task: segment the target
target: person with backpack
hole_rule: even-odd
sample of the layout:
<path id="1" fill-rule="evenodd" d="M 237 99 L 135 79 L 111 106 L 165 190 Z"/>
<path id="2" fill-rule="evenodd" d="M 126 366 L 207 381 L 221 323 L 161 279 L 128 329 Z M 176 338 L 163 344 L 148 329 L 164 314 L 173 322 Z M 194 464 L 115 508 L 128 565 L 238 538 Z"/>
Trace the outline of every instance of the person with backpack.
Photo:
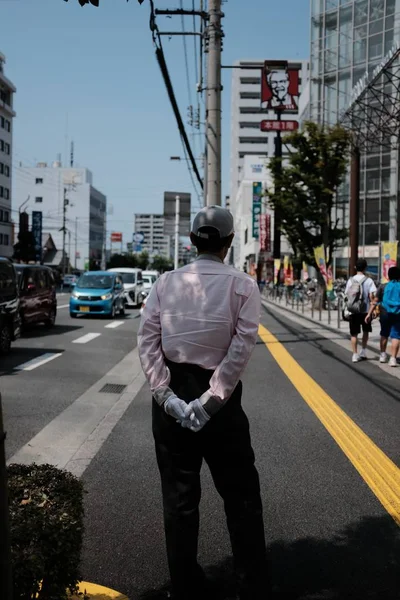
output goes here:
<path id="1" fill-rule="evenodd" d="M 346 306 L 345 311 L 348 316 L 350 329 L 352 352 L 353 350 L 352 362 L 356 363 L 367 359 L 366 351 L 369 335 L 372 331 L 371 323 L 368 317 L 371 302 L 377 290 L 375 283 L 371 278 L 365 275 L 368 266 L 366 259 L 359 259 L 356 264 L 356 275 L 350 278 L 347 283 L 345 292 L 346 300 Z M 362 349 L 358 354 L 358 336 L 363 330 L 362 345 Z"/>
<path id="2" fill-rule="evenodd" d="M 381 327 L 381 342 L 380 344 L 381 348 L 380 363 L 388 363 L 387 349 L 388 338 L 392 337 L 392 355 L 388 364 L 392 367 L 397 367 L 397 356 L 399 352 L 400 340 L 400 267 L 391 267 L 388 272 L 388 276 L 389 282 L 379 286 L 376 296 L 371 306 L 366 321 L 370 321 L 374 312 L 379 308 L 379 315 Z M 386 297 L 386 305 L 383 304 L 386 287 L 393 282 L 395 284 L 389 288 L 389 294 L 392 298 Z M 390 312 L 386 309 L 390 307 Z"/>

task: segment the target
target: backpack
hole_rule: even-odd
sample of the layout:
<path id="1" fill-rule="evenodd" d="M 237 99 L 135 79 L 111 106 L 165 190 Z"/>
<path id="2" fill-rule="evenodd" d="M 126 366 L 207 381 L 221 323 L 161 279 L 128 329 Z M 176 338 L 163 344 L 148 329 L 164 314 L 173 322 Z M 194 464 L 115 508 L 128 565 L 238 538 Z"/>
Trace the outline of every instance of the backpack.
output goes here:
<path id="1" fill-rule="evenodd" d="M 396 314 L 400 315 L 400 281 L 390 281 L 385 287 L 382 304 L 387 313 Z"/>
<path id="2" fill-rule="evenodd" d="M 365 301 L 363 297 L 363 286 L 364 282 L 369 278 L 363 277 L 362 281 L 358 281 L 354 278 L 351 278 L 351 285 L 347 293 L 346 309 L 349 314 L 363 314 L 367 312 L 367 306 Z"/>

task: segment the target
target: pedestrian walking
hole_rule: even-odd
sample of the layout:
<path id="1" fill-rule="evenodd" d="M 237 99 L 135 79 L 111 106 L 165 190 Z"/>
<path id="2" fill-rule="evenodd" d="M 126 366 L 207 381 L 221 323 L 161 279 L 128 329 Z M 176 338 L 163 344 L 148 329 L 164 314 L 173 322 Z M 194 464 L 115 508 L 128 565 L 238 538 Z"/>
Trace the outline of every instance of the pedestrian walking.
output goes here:
<path id="1" fill-rule="evenodd" d="M 367 321 L 371 318 L 372 311 L 375 305 L 379 305 L 382 312 L 384 327 L 381 331 L 381 337 L 383 335 L 387 345 L 387 339 L 391 337 L 391 356 L 389 362 L 390 367 L 398 367 L 397 358 L 399 353 L 400 343 L 400 267 L 391 267 L 388 272 L 388 277 L 389 281 L 384 287 L 380 295 L 378 289 L 377 300 L 368 314 Z M 385 357 L 387 355 L 385 346 Z M 382 360 L 380 362 L 387 362 Z"/>
<path id="2" fill-rule="evenodd" d="M 365 274 L 368 266 L 366 259 L 359 259 L 356 264 L 356 275 L 350 278 L 347 283 L 345 293 L 345 313 L 348 315 L 351 339 L 351 344 L 353 353 L 351 362 L 355 363 L 367 359 L 366 348 L 368 343 L 369 335 L 372 331 L 371 321 L 367 319 L 371 303 L 377 290 L 376 286 L 372 279 Z M 358 336 L 361 332 L 361 329 L 363 333 L 362 340 L 362 349 L 358 354 Z"/>
<path id="3" fill-rule="evenodd" d="M 387 351 L 388 339 L 389 341 L 391 327 L 389 322 L 389 318 L 388 314 L 382 305 L 384 290 L 387 284 L 382 282 L 378 287 L 373 301 L 371 302 L 369 312 L 366 319 L 367 323 L 371 322 L 373 318 L 379 316 L 380 326 L 380 355 L 379 362 L 383 364 L 388 362 L 389 358 Z"/>
<path id="4" fill-rule="evenodd" d="M 148 298 L 138 334 L 139 353 L 143 369 L 153 394 L 152 420 L 157 460 L 161 477 L 167 554 L 172 586 L 172 598 L 179 600 L 198 600 L 213 596 L 197 558 L 199 523 L 199 505 L 201 493 L 200 472 L 203 460 L 208 464 L 217 490 L 223 499 L 232 548 L 240 600 L 266 600 L 268 596 L 266 569 L 266 551 L 259 479 L 249 431 L 249 423 L 241 404 L 242 386 L 240 378 L 249 360 L 257 339 L 260 311 L 260 294 L 255 280 L 223 263 L 234 237 L 233 217 L 229 211 L 218 206 L 203 208 L 196 216 L 192 225 L 191 240 L 198 252 L 197 259 L 190 264 L 161 276 L 155 284 Z"/>

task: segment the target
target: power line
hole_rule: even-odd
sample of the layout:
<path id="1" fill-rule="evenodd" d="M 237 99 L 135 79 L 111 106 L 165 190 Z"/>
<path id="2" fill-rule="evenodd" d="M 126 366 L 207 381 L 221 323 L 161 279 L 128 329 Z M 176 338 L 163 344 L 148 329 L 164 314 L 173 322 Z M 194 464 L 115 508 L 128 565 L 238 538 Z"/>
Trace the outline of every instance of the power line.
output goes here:
<path id="1" fill-rule="evenodd" d="M 182 36 L 183 40 L 184 53 L 186 74 L 187 86 L 189 105 L 192 106 L 192 97 L 190 81 L 190 77 L 188 57 L 187 44 L 186 39 L 186 35 Z M 185 27 L 184 16 L 182 13 L 181 18 L 182 28 L 182 32 L 185 34 Z M 180 7 L 183 11 L 183 0 L 180 0 Z"/>

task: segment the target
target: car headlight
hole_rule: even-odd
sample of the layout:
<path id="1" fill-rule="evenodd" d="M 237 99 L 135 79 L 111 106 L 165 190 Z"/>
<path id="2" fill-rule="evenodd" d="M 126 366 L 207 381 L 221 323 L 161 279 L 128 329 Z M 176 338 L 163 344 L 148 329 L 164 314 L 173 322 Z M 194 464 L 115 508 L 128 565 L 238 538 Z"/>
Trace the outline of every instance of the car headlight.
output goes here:
<path id="1" fill-rule="evenodd" d="M 79 294 L 77 292 L 73 291 L 71 295 L 73 298 L 78 299 L 79 299 Z"/>
<path id="2" fill-rule="evenodd" d="M 110 300 L 112 298 L 112 294 L 110 293 L 103 295 L 101 297 L 102 300 Z"/>

